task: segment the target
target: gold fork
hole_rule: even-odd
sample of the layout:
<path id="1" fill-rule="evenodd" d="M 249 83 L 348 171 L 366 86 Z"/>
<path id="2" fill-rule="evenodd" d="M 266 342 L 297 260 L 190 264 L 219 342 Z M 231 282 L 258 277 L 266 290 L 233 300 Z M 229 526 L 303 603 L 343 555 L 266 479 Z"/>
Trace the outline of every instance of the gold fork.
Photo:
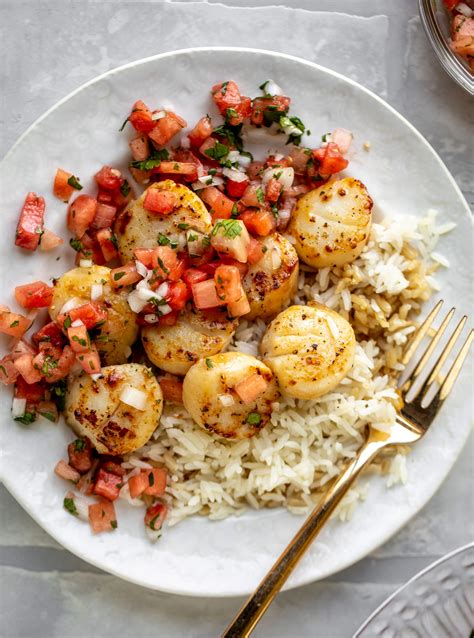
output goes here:
<path id="1" fill-rule="evenodd" d="M 389 433 L 378 431 L 369 426 L 367 438 L 357 455 L 332 485 L 308 517 L 301 528 L 224 632 L 221 638 L 242 638 L 249 636 L 309 546 L 361 472 L 384 447 L 414 443 L 425 434 L 452 388 L 468 353 L 474 334 L 472 329 L 444 379 L 440 381 L 442 368 L 459 337 L 467 320 L 466 316 L 462 317 L 423 383 L 417 389 L 416 385 L 441 339 L 455 311 L 453 307 L 432 336 L 431 340 L 408 378 L 398 385 L 404 406 L 397 413 L 396 422 Z M 415 334 L 404 355 L 403 364 L 408 364 L 424 337 L 429 336 L 430 328 L 443 303 L 439 301 Z M 439 388 L 427 406 L 434 382 L 439 383 Z"/>

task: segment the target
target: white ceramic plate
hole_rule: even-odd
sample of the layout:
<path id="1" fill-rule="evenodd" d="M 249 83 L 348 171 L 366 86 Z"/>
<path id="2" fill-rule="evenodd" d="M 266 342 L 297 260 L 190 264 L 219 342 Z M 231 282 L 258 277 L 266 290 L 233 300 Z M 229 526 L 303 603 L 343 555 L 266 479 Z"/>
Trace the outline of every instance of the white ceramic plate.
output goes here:
<path id="1" fill-rule="evenodd" d="M 466 637 L 471 636 L 474 625 L 474 544 L 472 543 L 448 554 L 421 571 L 395 592 L 368 618 L 352 638 L 412 638 L 420 636 L 437 636 Z"/>
<path id="2" fill-rule="evenodd" d="M 247 95 L 255 95 L 261 82 L 271 77 L 293 98 L 294 110 L 314 132 L 308 143 L 318 144 L 321 135 L 339 125 L 354 130 L 357 153 L 350 166 L 350 173 L 364 181 L 381 211 L 420 215 L 432 206 L 440 210 L 444 218 L 456 221 L 458 226 L 439 247 L 453 263 L 442 294 L 462 309 L 469 308 L 470 225 L 468 208 L 455 182 L 431 147 L 412 126 L 379 98 L 347 78 L 303 60 L 276 53 L 253 50 L 215 48 L 189 50 L 160 55 L 113 70 L 77 90 L 44 115 L 20 139 L 6 157 L 0 168 L 2 225 L 0 237 L 0 261 L 2 272 L 2 303 L 9 303 L 14 285 L 63 273 L 73 262 L 69 247 L 57 263 L 55 255 L 26 254 L 13 246 L 16 221 L 26 190 L 34 190 L 47 198 L 46 225 L 66 238 L 65 207 L 50 194 L 55 169 L 62 166 L 82 177 L 86 193 L 92 182 L 86 180 L 104 163 L 125 166 L 128 151 L 126 134 L 116 132 L 137 97 L 151 104 L 170 103 L 191 123 L 210 109 L 209 89 L 215 82 L 233 78 Z M 152 546 L 143 534 L 142 512 L 118 504 L 120 527 L 116 533 L 93 537 L 88 528 L 62 510 L 65 486 L 51 471 L 58 459 L 64 456 L 71 434 L 64 425 L 37 424 L 25 428 L 10 420 L 10 392 L 1 391 L 1 414 L 3 438 L 2 469 L 5 485 L 32 517 L 65 548 L 100 568 L 144 586 L 180 594 L 219 596 L 241 595 L 252 590 L 303 521 L 280 509 L 256 512 L 214 523 L 197 516 L 167 531 L 160 542 Z M 359 506 L 349 524 L 330 523 L 289 581 L 289 588 L 326 577 L 361 559 L 395 533 L 427 502 L 449 472 L 462 448 L 470 428 L 469 407 L 460 399 L 470 391 L 467 372 L 459 383 L 447 409 L 408 458 L 409 484 L 387 490 L 382 480 L 372 480 L 368 500 Z M 362 143 L 369 139 L 372 151 L 363 152 Z"/>

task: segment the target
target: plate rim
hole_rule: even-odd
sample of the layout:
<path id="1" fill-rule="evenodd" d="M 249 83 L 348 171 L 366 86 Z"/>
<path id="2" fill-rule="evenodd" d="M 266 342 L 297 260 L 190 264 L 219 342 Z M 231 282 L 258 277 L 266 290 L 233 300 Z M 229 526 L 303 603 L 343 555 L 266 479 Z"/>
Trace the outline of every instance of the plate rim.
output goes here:
<path id="1" fill-rule="evenodd" d="M 470 209 L 466 199 L 452 175 L 437 152 L 416 127 L 385 100 L 375 93 L 349 77 L 322 65 L 293 55 L 271 50 L 250 47 L 214 46 L 177 49 L 138 59 L 113 68 L 80 85 L 54 104 L 41 115 L 19 136 L 0 161 L 0 171 L 4 167 L 15 150 L 30 133 L 44 120 L 72 98 L 89 87 L 126 70 L 165 58 L 196 53 L 221 52 L 246 53 L 286 59 L 334 77 L 364 93 L 374 99 L 405 125 L 434 157 L 441 169 L 452 185 L 468 219 L 470 215 Z M 20 493 L 16 493 L 14 482 L 6 478 L 0 463 L 0 479 L 7 490 L 31 518 L 52 538 L 62 547 L 89 564 L 126 581 L 148 589 L 182 596 L 224 598 L 248 595 L 248 590 L 228 593 L 202 590 L 197 592 L 183 588 L 179 590 L 144 583 L 138 579 L 120 573 L 112 567 L 105 567 L 76 548 L 72 549 L 68 542 L 58 538 L 53 530 L 45 529 L 39 517 L 32 513 Z M 333 574 L 341 572 L 369 555 L 384 544 L 410 522 L 432 498 L 452 470 L 469 439 L 468 434 L 454 461 L 446 473 L 435 481 L 427 498 L 413 509 L 405 520 L 379 539 L 369 552 L 356 553 L 333 569 L 320 576 L 307 575 L 293 581 L 290 586 L 286 585 L 282 590 L 288 590 L 326 579 Z"/>
<path id="2" fill-rule="evenodd" d="M 411 577 L 383 601 L 370 615 L 356 631 L 351 638 L 359 638 L 362 631 L 366 629 L 378 614 L 386 607 L 406 588 L 426 574 L 457 555 L 474 548 L 474 540 L 449 552 L 443 556 L 432 562 Z"/>

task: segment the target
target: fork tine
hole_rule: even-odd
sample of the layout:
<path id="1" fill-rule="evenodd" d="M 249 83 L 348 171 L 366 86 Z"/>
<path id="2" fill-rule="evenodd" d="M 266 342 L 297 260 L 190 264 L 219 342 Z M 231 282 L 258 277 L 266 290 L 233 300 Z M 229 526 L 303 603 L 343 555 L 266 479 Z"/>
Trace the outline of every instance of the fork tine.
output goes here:
<path id="1" fill-rule="evenodd" d="M 433 352 L 437 346 L 447 327 L 455 311 L 455 308 L 451 308 L 442 322 L 433 338 L 426 348 L 421 358 L 413 371 L 406 380 L 403 385 L 403 389 L 406 394 L 418 377 L 423 371 Z"/>
<path id="2" fill-rule="evenodd" d="M 449 394 L 459 374 L 465 359 L 469 351 L 474 335 L 474 329 L 471 330 L 459 352 L 438 392 L 439 396 L 439 401 L 441 402 L 445 400 Z"/>
<path id="3" fill-rule="evenodd" d="M 427 391 L 438 377 L 445 362 L 456 342 L 464 326 L 468 316 L 463 316 L 459 322 L 440 355 L 437 360 L 428 377 L 422 385 L 413 395 L 411 400 L 413 400 L 420 394 L 425 395 Z"/>
<path id="4" fill-rule="evenodd" d="M 413 338 L 404 354 L 402 361 L 403 364 L 406 365 L 416 350 L 429 329 L 433 321 L 436 317 L 443 303 L 443 300 L 440 300 L 432 310 L 426 318 L 415 334 L 414 338 Z"/>

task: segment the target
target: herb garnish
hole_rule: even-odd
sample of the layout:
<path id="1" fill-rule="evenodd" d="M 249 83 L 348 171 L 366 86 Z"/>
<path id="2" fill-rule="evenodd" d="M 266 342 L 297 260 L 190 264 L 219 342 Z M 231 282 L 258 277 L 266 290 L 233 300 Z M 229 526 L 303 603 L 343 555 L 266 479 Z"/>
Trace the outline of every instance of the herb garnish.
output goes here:
<path id="1" fill-rule="evenodd" d="M 124 198 L 125 197 L 126 198 L 129 194 L 131 190 L 130 184 L 129 184 L 128 180 L 125 179 L 121 185 L 120 187 L 120 191 Z"/>
<path id="2" fill-rule="evenodd" d="M 80 240 L 76 238 L 70 238 L 69 243 L 72 248 L 77 252 L 84 250 L 82 244 Z"/>
<path id="3" fill-rule="evenodd" d="M 219 220 L 215 225 L 211 233 L 211 237 L 214 236 L 222 229 L 224 237 L 228 238 L 233 239 L 241 235 L 242 231 L 241 223 L 237 220 L 233 219 L 226 219 L 224 220 Z"/>
<path id="4" fill-rule="evenodd" d="M 214 366 L 213 362 L 208 358 L 206 358 L 205 361 L 206 365 L 208 369 L 212 369 Z"/>
<path id="5" fill-rule="evenodd" d="M 67 183 L 72 187 L 77 190 L 81 190 L 84 188 L 83 187 L 80 183 L 78 178 L 73 175 L 70 175 L 72 176 L 68 178 Z"/>
<path id="6" fill-rule="evenodd" d="M 264 201 L 264 192 L 262 187 L 260 185 L 256 190 L 256 194 L 257 200 L 261 203 L 265 202 Z"/>
<path id="7" fill-rule="evenodd" d="M 130 162 L 130 167 L 136 168 L 145 171 L 149 171 L 159 166 L 162 161 L 169 159 L 169 153 L 165 148 L 160 150 L 153 150 L 149 157 L 146 160 L 140 161 L 137 160 Z"/>
<path id="8" fill-rule="evenodd" d="M 255 412 L 250 412 L 247 417 L 246 422 L 251 425 L 259 425 L 261 421 L 261 416 L 259 413 Z"/>
<path id="9" fill-rule="evenodd" d="M 78 452 L 80 452 L 84 450 L 85 448 L 85 440 L 81 438 L 78 438 L 73 442 L 74 450 Z"/>
<path id="10" fill-rule="evenodd" d="M 78 516 L 78 512 L 73 499 L 71 498 L 66 497 L 63 502 L 64 506 L 64 507 L 71 515 Z"/>
<path id="11" fill-rule="evenodd" d="M 23 415 L 15 417 L 14 418 L 15 421 L 28 425 L 32 423 L 36 420 L 36 414 L 33 412 L 25 412 Z"/>

